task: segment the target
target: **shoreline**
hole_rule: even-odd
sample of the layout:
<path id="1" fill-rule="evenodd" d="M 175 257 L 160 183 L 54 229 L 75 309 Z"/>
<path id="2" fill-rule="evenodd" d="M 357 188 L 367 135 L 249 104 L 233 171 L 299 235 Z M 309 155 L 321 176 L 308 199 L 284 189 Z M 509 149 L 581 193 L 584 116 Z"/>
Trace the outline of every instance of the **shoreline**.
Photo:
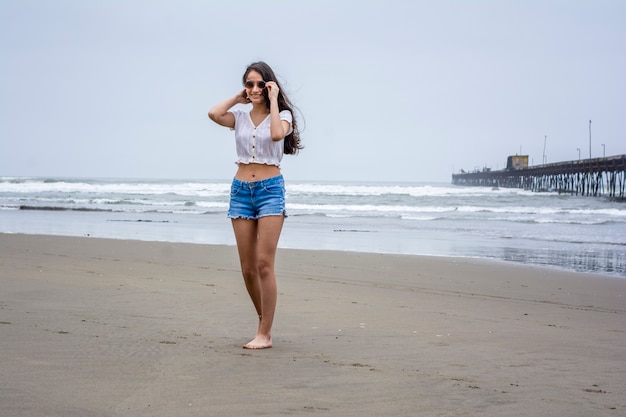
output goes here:
<path id="1" fill-rule="evenodd" d="M 514 263 L 552 267 L 571 271 L 597 273 L 626 278 L 626 262 L 623 209 L 620 205 L 592 200 L 510 192 L 493 191 L 484 187 L 458 187 L 447 184 L 362 182 L 348 183 L 337 181 L 326 183 L 297 181 L 289 185 L 288 213 L 279 247 L 312 250 L 344 250 L 371 253 L 390 253 L 500 260 Z M 91 179 L 68 181 L 59 178 L 43 181 L 4 182 L 4 194 L 0 219 L 0 232 L 130 239 L 235 245 L 231 224 L 227 217 L 229 182 L 209 180 L 182 182 L 177 180 Z M 19 210 L 25 206 L 31 210 Z"/>
<path id="2" fill-rule="evenodd" d="M 253 353 L 240 348 L 255 332 L 255 313 L 243 286 L 235 246 L 35 235 L 0 234 L 0 348 L 1 352 L 0 414 L 16 416 L 115 416 L 290 415 L 315 414 L 332 416 L 393 415 L 462 415 L 513 416 L 522 415 L 617 416 L 626 412 L 623 360 L 626 355 L 626 280 L 618 277 L 478 259 L 315 250 L 278 249 L 276 268 L 279 294 L 272 349 Z"/>
<path id="3" fill-rule="evenodd" d="M 491 247 L 492 243 L 477 248 L 469 241 L 461 240 L 452 251 L 449 242 L 436 236 L 430 236 L 418 241 L 412 241 L 410 234 L 397 236 L 403 243 L 380 247 L 380 238 L 386 243 L 391 236 L 380 236 L 379 240 L 363 239 L 360 230 L 343 230 L 325 229 L 321 232 L 310 225 L 304 226 L 293 224 L 283 230 L 278 249 L 314 251 L 322 250 L 356 253 L 431 257 L 444 259 L 453 258 L 535 267 L 567 272 L 625 278 L 624 262 L 626 258 L 617 252 L 604 254 L 604 258 L 592 252 L 572 252 L 566 250 L 500 247 Z M 0 235 L 53 236 L 98 239 L 131 240 L 143 242 L 157 242 L 177 244 L 223 245 L 235 246 L 234 237 L 230 223 L 211 217 L 200 222 L 195 218 L 174 221 L 155 219 L 145 214 L 138 219 L 93 219 L 90 212 L 83 220 L 69 222 L 65 218 L 51 222 L 46 212 L 40 217 L 28 224 L 2 228 Z M 314 239 L 315 244 L 303 244 L 304 236 Z M 11 222 L 10 218 L 4 220 L 8 226 Z M 610 263 L 606 257 L 611 256 Z M 111 228 L 112 221 L 116 226 Z"/>

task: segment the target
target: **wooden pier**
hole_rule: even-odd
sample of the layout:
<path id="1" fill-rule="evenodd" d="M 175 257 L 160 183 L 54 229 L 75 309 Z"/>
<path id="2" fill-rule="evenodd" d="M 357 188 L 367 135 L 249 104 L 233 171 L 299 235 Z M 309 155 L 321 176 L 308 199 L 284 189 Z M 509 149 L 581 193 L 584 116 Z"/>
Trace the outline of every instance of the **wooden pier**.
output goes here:
<path id="1" fill-rule="evenodd" d="M 626 154 L 608 157 L 577 160 L 524 167 L 514 167 L 496 171 L 486 170 L 466 173 L 452 174 L 452 185 L 501 187 L 508 188 L 520 188 L 537 192 L 546 191 L 587 196 L 607 196 L 611 198 L 625 199 L 626 167 Z"/>

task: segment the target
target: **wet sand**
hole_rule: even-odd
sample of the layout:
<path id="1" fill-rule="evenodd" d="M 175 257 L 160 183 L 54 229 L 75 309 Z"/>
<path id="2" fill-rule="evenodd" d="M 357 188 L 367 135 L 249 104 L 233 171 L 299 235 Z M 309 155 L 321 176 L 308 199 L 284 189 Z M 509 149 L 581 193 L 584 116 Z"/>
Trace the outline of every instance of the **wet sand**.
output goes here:
<path id="1" fill-rule="evenodd" d="M 626 279 L 495 262 L 461 259 L 323 251 L 279 250 L 277 262 L 279 297 L 271 350 L 251 351 L 240 348 L 255 334 L 256 315 L 243 286 L 235 247 L 83 238 L 0 234 L 0 416 L 307 416 L 626 416 Z"/>

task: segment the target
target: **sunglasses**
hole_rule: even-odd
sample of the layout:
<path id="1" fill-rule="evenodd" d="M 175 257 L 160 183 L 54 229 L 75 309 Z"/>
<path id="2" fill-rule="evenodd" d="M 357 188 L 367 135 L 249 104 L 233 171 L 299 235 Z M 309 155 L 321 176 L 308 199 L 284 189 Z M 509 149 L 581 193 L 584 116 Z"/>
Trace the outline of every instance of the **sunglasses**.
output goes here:
<path id="1" fill-rule="evenodd" d="M 258 88 L 263 89 L 266 87 L 266 82 L 264 81 L 253 81 L 249 80 L 244 83 L 246 88 L 250 89 L 254 88 L 255 85 L 255 83 Z"/>

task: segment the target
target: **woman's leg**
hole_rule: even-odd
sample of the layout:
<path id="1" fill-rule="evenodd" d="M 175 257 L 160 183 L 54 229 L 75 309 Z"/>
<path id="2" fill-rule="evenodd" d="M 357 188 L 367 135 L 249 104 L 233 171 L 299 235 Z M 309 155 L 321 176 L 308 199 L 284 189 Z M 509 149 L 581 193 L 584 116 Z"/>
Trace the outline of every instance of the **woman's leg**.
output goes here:
<path id="1" fill-rule="evenodd" d="M 232 220 L 233 229 L 235 235 L 242 273 L 246 288 L 260 319 L 262 314 L 261 297 L 261 291 L 259 283 L 259 278 L 257 258 L 257 220 L 237 218 Z"/>
<path id="2" fill-rule="evenodd" d="M 277 292 L 274 264 L 277 246 L 285 216 L 266 216 L 256 220 L 236 219 L 232 221 L 238 248 L 241 266 L 245 284 L 260 319 L 256 337 L 243 348 L 256 349 L 268 348 L 272 346 L 271 331 L 276 306 Z"/>
<path id="3" fill-rule="evenodd" d="M 277 289 L 275 273 L 275 257 L 278 243 L 284 220 L 284 215 L 278 216 L 266 216 L 259 219 L 258 223 L 257 260 L 261 298 L 261 318 L 256 337 L 250 342 L 243 347 L 247 348 L 254 349 L 268 348 L 272 346 L 271 332 L 277 301 Z"/>

